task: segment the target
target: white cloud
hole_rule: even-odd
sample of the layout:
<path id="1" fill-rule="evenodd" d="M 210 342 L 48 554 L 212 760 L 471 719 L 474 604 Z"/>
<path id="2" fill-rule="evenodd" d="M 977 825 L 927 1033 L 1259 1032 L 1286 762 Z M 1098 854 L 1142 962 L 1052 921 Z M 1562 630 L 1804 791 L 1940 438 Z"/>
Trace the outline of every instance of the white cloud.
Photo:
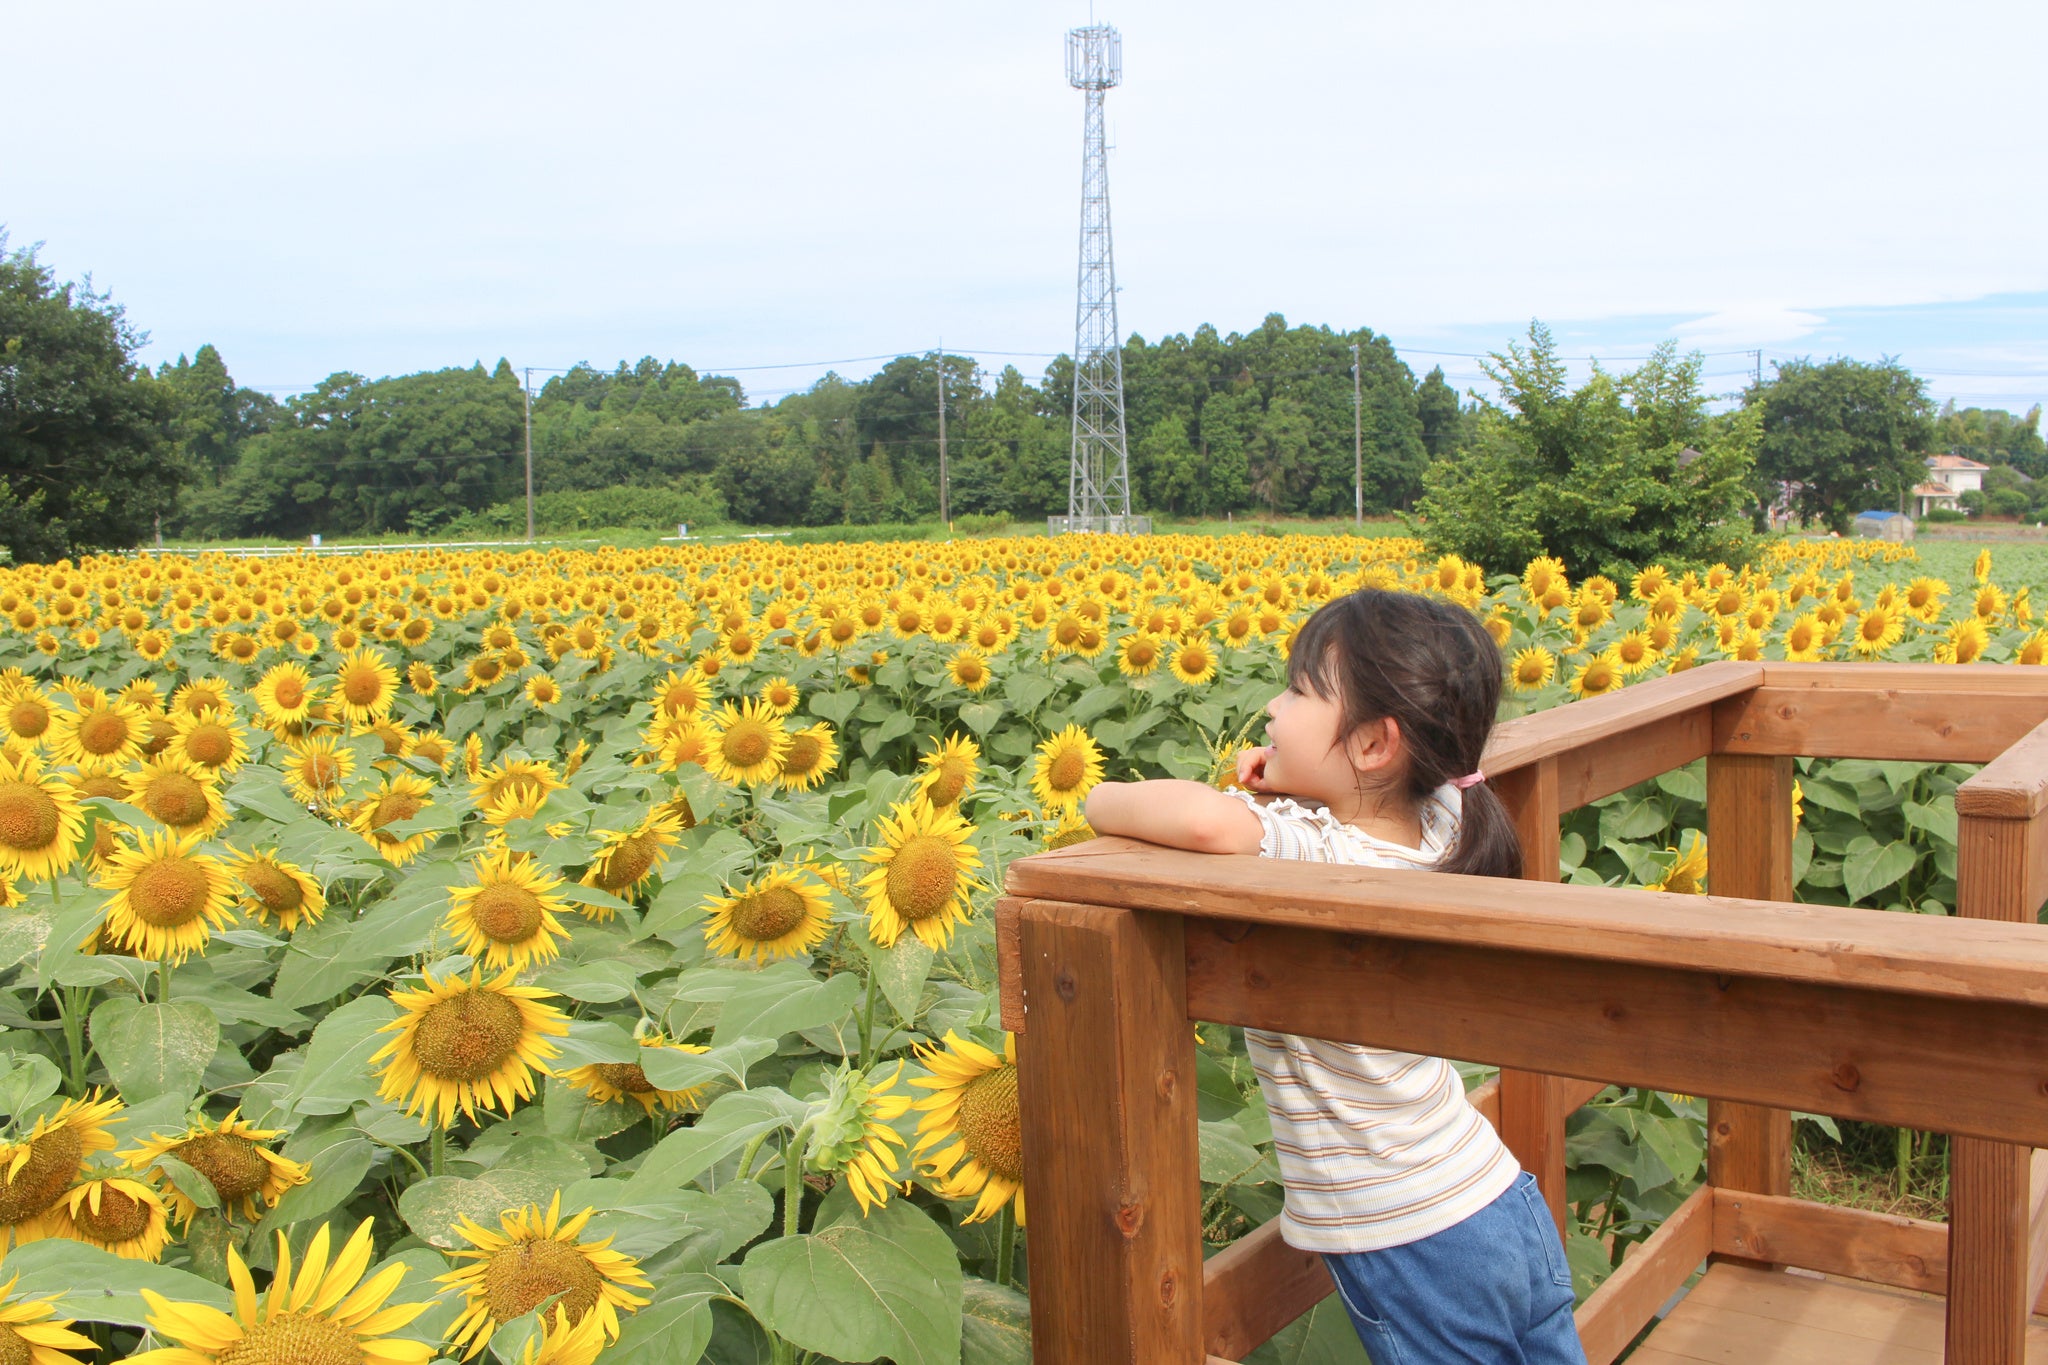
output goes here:
<path id="1" fill-rule="evenodd" d="M 1738 305 L 1681 323 L 1673 328 L 1673 333 L 1684 346 L 1706 348 L 1748 346 L 1771 346 L 1805 337 L 1828 321 L 1820 314 L 1774 305 Z"/>

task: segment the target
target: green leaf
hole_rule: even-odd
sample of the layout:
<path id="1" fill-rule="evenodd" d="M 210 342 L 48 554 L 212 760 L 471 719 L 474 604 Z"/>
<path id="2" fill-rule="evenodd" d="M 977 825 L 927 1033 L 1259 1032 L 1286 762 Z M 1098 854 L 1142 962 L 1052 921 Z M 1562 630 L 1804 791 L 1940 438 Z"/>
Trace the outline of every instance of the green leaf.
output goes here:
<path id="1" fill-rule="evenodd" d="M 991 727 L 1001 720 L 1005 713 L 1000 705 L 990 702 L 966 702 L 959 708 L 959 719 L 977 736 L 985 735 Z"/>
<path id="2" fill-rule="evenodd" d="M 209 1179 L 176 1157 L 166 1154 L 157 1158 L 151 1164 L 165 1173 L 180 1192 L 201 1209 L 214 1209 L 221 1206 L 217 1189 Z"/>
<path id="3" fill-rule="evenodd" d="M 836 727 L 843 728 L 861 700 L 859 692 L 851 690 L 832 692 L 820 692 L 812 694 L 806 701 L 807 709 L 813 714 L 830 722 Z"/>
<path id="4" fill-rule="evenodd" d="M 696 1365 L 710 1343 L 713 1330 L 712 1302 L 732 1293 L 722 1281 L 707 1273 L 666 1274 L 657 1283 L 651 1304 L 622 1319 L 619 1340 L 603 1351 L 604 1365 Z"/>
<path id="5" fill-rule="evenodd" d="M 326 1002 L 349 992 L 366 978 L 380 974 L 393 955 L 382 950 L 378 936 L 358 934 L 359 925 L 338 914 L 330 914 L 314 925 L 301 927 L 292 938 L 271 988 L 271 999 L 294 1010 Z"/>
<path id="6" fill-rule="evenodd" d="M 1341 1300 L 1333 1294 L 1324 1298 L 1300 1318 L 1276 1334 L 1269 1344 L 1247 1357 L 1248 1365 L 1369 1365 L 1368 1358 Z"/>
<path id="7" fill-rule="evenodd" d="M 755 1180 L 731 1180 L 711 1195 L 695 1189 L 674 1190 L 649 1198 L 619 1180 L 593 1179 L 564 1189 L 564 1207 L 595 1207 L 600 1211 L 594 1220 L 593 1236 L 613 1236 L 616 1251 L 644 1260 L 693 1235 L 704 1235 L 710 1244 L 705 1248 L 705 1266 L 714 1265 L 750 1242 L 768 1227 L 774 1215 L 774 1198 Z"/>
<path id="8" fill-rule="evenodd" d="M 899 1365 L 956 1365 L 960 1361 L 963 1278 L 952 1240 L 921 1210 L 898 1198 L 862 1217 L 833 1224 L 808 1234 L 774 1240 L 754 1247 L 738 1272 L 747 1306 L 764 1325 L 800 1347 L 843 1359 L 868 1360 L 887 1355 Z"/>
<path id="9" fill-rule="evenodd" d="M 780 1127 L 795 1128 L 808 1107 L 779 1090 L 761 1088 L 730 1092 L 715 1099 L 691 1127 L 672 1132 L 647 1154 L 627 1183 L 630 1190 L 652 1194 L 682 1188 L 718 1162 L 742 1149 L 756 1135 Z"/>
<path id="10" fill-rule="evenodd" d="M 820 982 L 803 964 L 784 962 L 745 976 L 727 998 L 712 1038 L 716 1046 L 744 1037 L 779 1038 L 793 1032 L 830 1025 L 852 1010 L 862 991 L 859 976 L 845 971 Z"/>
<path id="11" fill-rule="evenodd" d="M 868 956 L 870 969 L 882 994 L 902 1022 L 908 1025 L 915 1022 L 926 984 L 937 954 L 913 934 L 901 934 L 893 947 L 883 949 L 864 934 L 855 936 Z"/>
<path id="12" fill-rule="evenodd" d="M 107 1000 L 92 1012 L 90 1030 L 92 1042 L 116 1086 L 127 1099 L 144 1100 L 160 1095 L 188 1096 L 197 1091 L 199 1081 L 220 1044 L 220 1024 L 211 1011 L 201 1004 L 173 1000 L 167 1004 L 143 1004 L 127 999 Z"/>
<path id="13" fill-rule="evenodd" d="M 1663 802 L 1653 796 L 1640 796 L 1626 799 L 1601 809 L 1598 822 L 1599 832 L 1604 843 L 1612 844 L 1619 841 L 1646 838 L 1662 832 L 1670 822 L 1669 813 Z"/>
<path id="14" fill-rule="evenodd" d="M 62 1082 L 62 1077 L 56 1066 L 40 1055 L 32 1054 L 14 1059 L 14 1064 L 0 1078 L 0 1114 L 16 1116 L 55 1094 Z"/>
<path id="15" fill-rule="evenodd" d="M 370 1058 L 393 1039 L 381 1028 L 399 1017 L 399 1007 L 387 996 L 366 994 L 333 1010 L 315 1029 L 305 1050 L 305 1061 L 279 1103 L 286 1109 L 301 1115 L 328 1115 L 345 1113 L 357 1103 L 376 1097 L 377 1084 Z"/>
<path id="16" fill-rule="evenodd" d="M 545 1210 L 556 1193 L 566 1184 L 585 1178 L 587 1171 L 578 1161 L 573 1167 L 561 1162 L 528 1164 L 505 1162 L 477 1177 L 431 1176 L 414 1182 L 399 1197 L 399 1212 L 415 1235 L 431 1245 L 445 1249 L 463 1245 L 455 1229 L 462 1216 L 495 1231 L 501 1213 L 534 1204 Z"/>
<path id="17" fill-rule="evenodd" d="M 145 1287 L 173 1301 L 197 1303 L 228 1313 L 233 1307 L 228 1290 L 187 1272 L 137 1260 L 128 1260 L 76 1240 L 51 1238 L 18 1247 L 7 1254 L 6 1274 L 19 1277 L 12 1291 L 17 1298 L 57 1297 L 60 1316 L 143 1328 L 151 1311 L 140 1295 Z"/>
<path id="18" fill-rule="evenodd" d="M 1958 840 L 1958 819 L 1953 795 L 1944 795 L 1925 805 L 1910 801 L 1904 802 L 1902 808 L 1908 823 L 1923 830 L 1945 845 L 1953 847 Z"/>
<path id="19" fill-rule="evenodd" d="M 1918 859 L 1917 850 L 1903 841 L 1895 841 L 1881 846 L 1853 847 L 1843 866 L 1844 883 L 1852 900 L 1860 901 L 1900 880 L 1913 868 Z"/>
<path id="20" fill-rule="evenodd" d="M 567 1036 L 554 1040 L 560 1056 L 551 1064 L 554 1071 L 559 1072 L 586 1065 L 637 1063 L 642 1048 L 620 1024 L 593 1020 L 571 1020 Z"/>
<path id="21" fill-rule="evenodd" d="M 658 1088 L 668 1090 L 692 1090 L 718 1080 L 729 1080 L 743 1086 L 750 1069 L 775 1051 L 773 1039 L 748 1037 L 700 1053 L 669 1047 L 640 1049 L 638 1058 L 647 1080 Z"/>
<path id="22" fill-rule="evenodd" d="M 614 1003 L 632 996 L 638 977 L 630 964 L 614 959 L 608 959 L 553 968 L 543 972 L 535 979 L 535 985 L 579 1001 L 590 1003 Z"/>
<path id="23" fill-rule="evenodd" d="M 1705 1157 L 1704 1133 L 1693 1120 L 1646 1113 L 1637 1118 L 1637 1138 L 1649 1146 L 1680 1183 L 1689 1182 L 1698 1171 Z"/>
<path id="24" fill-rule="evenodd" d="M 1263 1171 L 1267 1160 L 1246 1138 L 1243 1131 L 1233 1119 L 1201 1122 L 1199 1126 L 1200 1179 L 1208 1184 L 1229 1184 L 1245 1181 L 1259 1184 L 1271 1177 Z"/>
<path id="25" fill-rule="evenodd" d="M 961 1365 L 1031 1365 L 1031 1347 L 1029 1300 L 1023 1293 L 971 1276 L 963 1280 L 962 1305 L 963 1309 Z"/>
<path id="26" fill-rule="evenodd" d="M 254 1242 L 267 1245 L 274 1230 L 300 1221 L 320 1219 L 350 1200 L 378 1157 L 378 1148 L 346 1119 L 326 1118 L 301 1126 L 285 1144 L 284 1156 L 310 1166 L 309 1182 L 291 1188 L 260 1222 Z"/>

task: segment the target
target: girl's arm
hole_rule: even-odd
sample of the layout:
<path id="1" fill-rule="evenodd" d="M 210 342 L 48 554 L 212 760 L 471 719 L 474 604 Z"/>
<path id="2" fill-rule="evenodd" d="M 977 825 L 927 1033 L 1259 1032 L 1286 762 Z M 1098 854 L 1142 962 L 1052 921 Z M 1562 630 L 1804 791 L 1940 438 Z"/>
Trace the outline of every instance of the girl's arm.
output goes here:
<path id="1" fill-rule="evenodd" d="M 1240 800 L 1197 781 L 1163 779 L 1132 782 L 1102 781 L 1088 792 L 1085 810 L 1087 821 L 1099 834 L 1127 836 L 1170 847 L 1210 853 L 1258 854 L 1264 833 L 1259 818 Z"/>

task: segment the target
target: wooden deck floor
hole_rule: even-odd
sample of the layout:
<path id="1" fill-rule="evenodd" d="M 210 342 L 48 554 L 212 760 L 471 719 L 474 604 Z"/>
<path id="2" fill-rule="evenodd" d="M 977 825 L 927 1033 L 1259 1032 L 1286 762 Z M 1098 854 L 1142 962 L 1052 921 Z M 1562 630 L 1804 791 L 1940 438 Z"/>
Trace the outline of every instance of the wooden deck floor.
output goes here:
<path id="1" fill-rule="evenodd" d="M 1717 1264 L 1709 1270 L 1648 1338 L 1626 1358 L 1626 1365 L 1911 1365 L 1939 1365 L 1943 1357 L 1944 1308 L 1942 1301 L 1879 1287 Z M 2026 1358 L 2030 1365 L 2048 1365 L 2048 1325 L 2038 1318 L 2028 1331 Z"/>

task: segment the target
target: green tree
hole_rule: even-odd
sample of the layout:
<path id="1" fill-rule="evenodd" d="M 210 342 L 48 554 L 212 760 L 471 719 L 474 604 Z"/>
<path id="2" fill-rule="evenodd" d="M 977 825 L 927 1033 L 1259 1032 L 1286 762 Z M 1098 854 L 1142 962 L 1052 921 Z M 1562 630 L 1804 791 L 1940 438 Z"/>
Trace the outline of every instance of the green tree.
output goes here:
<path id="1" fill-rule="evenodd" d="M 1745 393 L 1745 407 L 1759 413 L 1762 434 L 1755 467 L 1760 501 L 1769 502 L 1779 483 L 1792 485 L 1798 513 L 1845 535 L 1855 514 L 1868 507 L 1898 507 L 1909 489 L 1924 477 L 1924 453 L 1934 435 L 1924 381 L 1890 358 L 1874 365 L 1838 357 L 1819 364 L 1806 358 L 1777 365 L 1774 379 Z"/>
<path id="2" fill-rule="evenodd" d="M 1959 410 L 1952 399 L 1944 404 L 1935 422 L 1932 446 L 1938 450 L 1994 465 L 2011 465 L 2033 479 L 2048 474 L 2048 451 L 2040 430 L 2041 407 L 2037 404 L 2021 417 L 2002 410 L 1971 407 Z"/>
<path id="3" fill-rule="evenodd" d="M 17 561 L 45 560 L 138 544 L 149 533 L 157 516 L 170 510 L 187 471 L 173 450 L 167 429 L 178 409 L 175 396 L 134 359 L 144 339 L 108 295 L 83 284 L 57 284 L 52 270 L 37 261 L 33 247 L 10 250 L 0 231 L 0 546 Z"/>
<path id="4" fill-rule="evenodd" d="M 1432 368 L 1417 388 L 1416 403 L 1423 444 L 1432 460 L 1448 455 L 1461 443 L 1463 415 L 1458 393 L 1447 383 L 1441 365 Z"/>
<path id="5" fill-rule="evenodd" d="M 1701 356 L 1679 358 L 1669 342 L 1634 373 L 1617 376 L 1598 371 L 1574 392 L 1547 328 L 1532 323 L 1529 344 L 1495 355 L 1487 372 L 1500 388 L 1503 406 L 1482 405 L 1471 445 L 1431 467 L 1418 509 L 1423 536 L 1433 550 L 1456 552 L 1497 571 L 1517 568 L 1538 553 L 1556 555 L 1575 576 L 1598 572 L 1619 578 L 1652 561 L 1692 564 L 1741 557 L 1746 529 L 1741 517 L 1754 464 L 1758 419 L 1754 408 L 1712 417 L 1699 386 Z"/>

